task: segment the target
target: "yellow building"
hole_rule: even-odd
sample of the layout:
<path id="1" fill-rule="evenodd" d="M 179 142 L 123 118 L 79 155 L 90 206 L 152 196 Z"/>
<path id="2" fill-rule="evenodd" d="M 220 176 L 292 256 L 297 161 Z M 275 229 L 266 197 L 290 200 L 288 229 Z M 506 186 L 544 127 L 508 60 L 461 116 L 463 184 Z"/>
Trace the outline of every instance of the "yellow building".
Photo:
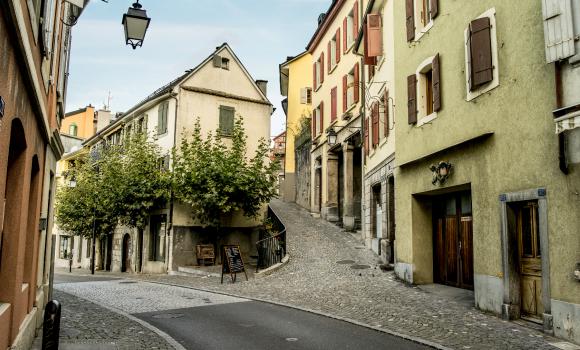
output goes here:
<path id="1" fill-rule="evenodd" d="M 286 117 L 286 145 L 284 171 L 284 182 L 280 184 L 281 196 L 285 201 L 297 201 L 297 195 L 300 185 L 296 183 L 296 175 L 295 142 L 302 130 L 302 125 L 307 125 L 306 120 L 310 119 L 311 115 L 312 95 L 312 74 L 311 70 L 312 56 L 308 52 L 304 52 L 296 56 L 288 58 L 286 62 L 280 64 L 280 94 L 287 97 L 283 102 L 283 106 Z M 305 199 L 308 203 L 308 194 Z"/>
<path id="2" fill-rule="evenodd" d="M 62 121 L 60 129 L 60 133 L 79 138 L 86 139 L 94 135 L 96 130 L 95 115 L 95 109 L 91 104 L 86 107 L 65 114 L 65 117 Z"/>

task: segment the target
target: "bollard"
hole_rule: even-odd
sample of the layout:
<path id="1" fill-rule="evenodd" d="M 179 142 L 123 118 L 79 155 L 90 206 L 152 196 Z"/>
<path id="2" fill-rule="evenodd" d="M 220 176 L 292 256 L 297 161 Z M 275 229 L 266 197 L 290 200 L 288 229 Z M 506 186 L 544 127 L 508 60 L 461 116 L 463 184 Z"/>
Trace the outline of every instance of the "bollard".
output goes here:
<path id="1" fill-rule="evenodd" d="M 42 350 L 58 350 L 59 344 L 60 321 L 61 313 L 61 306 L 59 302 L 55 300 L 52 300 L 47 303 L 44 314 L 43 330 L 42 345 Z"/>

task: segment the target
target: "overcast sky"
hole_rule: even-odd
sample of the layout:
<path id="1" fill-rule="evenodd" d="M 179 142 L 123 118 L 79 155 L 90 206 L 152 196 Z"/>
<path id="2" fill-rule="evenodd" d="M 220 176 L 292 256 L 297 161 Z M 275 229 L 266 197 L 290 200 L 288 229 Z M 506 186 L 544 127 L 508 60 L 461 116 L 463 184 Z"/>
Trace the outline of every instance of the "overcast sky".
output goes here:
<path id="1" fill-rule="evenodd" d="M 268 97 L 277 109 L 272 118 L 272 136 L 284 130 L 285 117 L 280 104 L 278 65 L 287 58 L 303 51 L 315 29 L 318 15 L 327 10 L 331 0 L 140 0 L 152 20 L 142 47 L 135 50 L 124 44 L 124 34 L 121 19 L 133 0 L 111 0 L 107 3 L 100 0 L 91 0 L 74 29 L 66 111 L 71 111 L 91 104 L 100 108 L 106 103 L 109 90 L 112 97 L 110 105 L 113 112 L 123 112 L 158 88 L 182 74 L 186 69 L 194 67 L 210 54 L 215 48 L 225 42 L 229 44 L 254 78 L 268 80 Z"/>

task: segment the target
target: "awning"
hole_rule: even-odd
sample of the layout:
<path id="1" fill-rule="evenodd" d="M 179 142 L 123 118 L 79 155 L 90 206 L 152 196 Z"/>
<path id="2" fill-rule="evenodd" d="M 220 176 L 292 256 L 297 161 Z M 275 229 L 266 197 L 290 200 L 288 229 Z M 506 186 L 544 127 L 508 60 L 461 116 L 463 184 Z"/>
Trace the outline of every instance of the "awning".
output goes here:
<path id="1" fill-rule="evenodd" d="M 558 118 L 554 119 L 556 126 L 556 134 L 559 134 L 565 131 L 570 130 L 577 128 L 580 128 L 580 111 L 577 111 L 570 113 Z"/>

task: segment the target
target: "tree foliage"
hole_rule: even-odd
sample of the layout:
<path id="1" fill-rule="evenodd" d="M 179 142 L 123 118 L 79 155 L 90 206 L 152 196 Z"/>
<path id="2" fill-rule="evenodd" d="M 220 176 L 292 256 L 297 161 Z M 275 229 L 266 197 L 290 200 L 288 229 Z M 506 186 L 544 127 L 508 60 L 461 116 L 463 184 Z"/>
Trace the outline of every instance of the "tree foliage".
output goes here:
<path id="1" fill-rule="evenodd" d="M 199 220 L 203 225 L 219 227 L 221 218 L 237 211 L 242 211 L 245 217 L 258 217 L 263 204 L 276 195 L 275 187 L 278 168 L 277 162 L 268 162 L 267 157 L 269 150 L 269 145 L 265 139 L 260 139 L 256 152 L 252 157 L 247 158 L 247 137 L 244 131 L 242 118 L 236 118 L 231 136 L 227 146 L 220 132 L 211 133 L 204 139 L 202 135 L 199 119 L 195 123 L 192 136 L 183 135 L 180 147 L 174 151 L 173 162 L 174 181 L 173 185 L 176 199 L 191 206 L 193 217 Z"/>

